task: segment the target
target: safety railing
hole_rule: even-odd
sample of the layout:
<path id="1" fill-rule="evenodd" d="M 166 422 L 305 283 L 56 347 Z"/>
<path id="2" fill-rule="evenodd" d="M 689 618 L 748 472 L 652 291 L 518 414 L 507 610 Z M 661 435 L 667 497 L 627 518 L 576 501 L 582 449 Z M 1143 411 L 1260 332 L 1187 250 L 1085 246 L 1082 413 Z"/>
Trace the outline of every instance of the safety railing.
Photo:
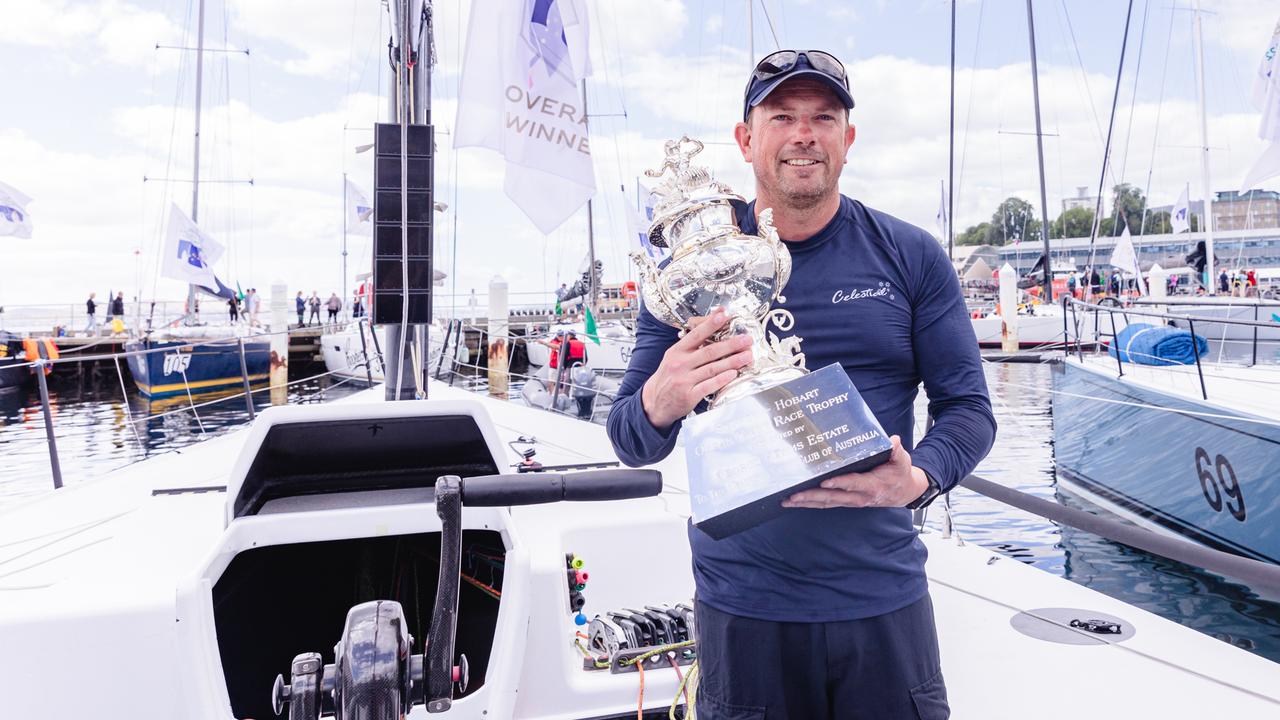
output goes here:
<path id="1" fill-rule="evenodd" d="M 551 384 L 549 406 L 543 409 L 563 415 L 574 415 L 572 411 L 561 407 L 559 401 L 560 397 L 573 397 L 575 392 L 589 393 L 592 400 L 590 418 L 594 418 L 602 398 L 612 403 L 616 399 L 615 395 L 603 389 L 574 383 L 571 377 L 571 364 L 568 360 L 568 345 L 561 346 L 561 355 L 557 364 L 557 372 L 555 378 L 544 378 L 535 374 L 514 372 L 512 368 L 514 353 L 507 353 L 507 363 L 503 371 L 509 379 L 515 379 L 524 383 L 534 382 Z M 461 321 L 452 321 L 446 325 L 444 339 L 432 375 L 435 379 L 449 382 L 451 386 L 458 378 L 468 377 L 459 371 L 466 370 L 472 373 L 471 378 L 489 370 L 488 364 L 458 360 L 458 345 L 467 332 L 480 335 L 479 353 L 484 353 L 492 338 L 485 328 L 467 325 Z M 532 340 L 529 336 L 509 334 L 504 336 L 509 348 Z M 447 358 L 448 368 L 444 367 Z"/>
<path id="2" fill-rule="evenodd" d="M 110 300 L 98 301 L 91 325 L 85 302 L 46 304 L 7 304 L 0 307 L 0 329 L 16 333 L 68 337 L 99 337 L 110 334 L 110 322 L 117 317 L 131 328 L 161 327 L 180 320 L 186 315 L 185 302 L 168 300 L 145 301 L 125 300 L 122 313 L 112 313 Z M 226 312 L 213 312 L 226 306 L 221 301 L 205 301 L 205 317 L 226 318 Z"/>
<path id="3" fill-rule="evenodd" d="M 1074 348 L 1078 359 L 1084 360 L 1084 343 L 1080 340 L 1081 313 L 1091 313 L 1094 321 L 1094 346 L 1099 353 L 1106 346 L 1114 347 L 1118 374 L 1125 376 L 1124 355 L 1133 351 L 1116 347 L 1116 341 L 1122 328 L 1117 325 L 1117 315 L 1123 317 L 1124 326 L 1129 325 L 1130 317 L 1149 318 L 1180 329 L 1185 325 L 1192 337 L 1191 345 L 1202 399 L 1209 399 L 1205 378 L 1204 359 L 1201 355 L 1195 327 L 1198 321 L 1202 329 L 1209 324 L 1245 329 L 1251 334 L 1249 367 L 1257 364 L 1259 346 L 1265 339 L 1259 336 L 1260 331 L 1265 330 L 1280 333 L 1280 323 L 1224 317 L 1198 317 L 1192 313 L 1182 314 L 1142 308 L 1135 305 L 1126 306 L 1094 304 L 1067 297 L 1063 300 L 1064 334 L 1068 329 L 1068 321 L 1076 325 L 1077 337 Z M 1101 324 L 1103 313 L 1107 316 L 1106 322 L 1109 326 L 1109 334 Z"/>
<path id="4" fill-rule="evenodd" d="M 173 410 L 148 415 L 146 420 L 154 420 L 191 411 L 203 433 L 204 427 L 199 414 L 201 408 L 243 398 L 248 421 L 256 417 L 254 398 L 255 393 L 270 392 L 273 387 L 251 382 L 248 367 L 246 344 L 258 344 L 271 341 L 275 337 L 291 335 L 294 331 L 281 330 L 272 332 L 258 332 L 247 336 L 212 338 L 183 338 L 178 346 L 148 347 L 103 353 L 84 353 L 54 358 L 39 358 L 7 363 L 6 369 L 12 371 L 30 371 L 36 378 L 54 487 L 61 488 L 64 482 L 58 448 L 53 408 L 47 375 L 57 366 L 82 363 L 111 363 L 126 400 L 123 405 L 130 428 L 139 444 L 136 422 L 127 399 L 128 394 L 122 362 L 134 357 L 161 354 L 189 355 L 202 348 L 235 346 L 238 355 L 242 385 L 241 390 L 231 393 L 224 391 L 206 394 L 192 388 L 187 378 L 185 364 L 179 361 L 173 364 L 182 377 L 187 403 Z M 337 375 L 341 371 L 326 371 L 287 381 L 277 387 L 287 388 Z M 325 325 L 326 329 L 337 332 L 351 326 L 359 329 L 363 348 L 367 322 L 363 319 L 353 323 Z M 358 378 L 349 377 L 329 385 L 329 390 Z M 215 395 L 213 399 L 198 400 L 200 395 Z M 373 384 L 372 373 L 366 373 L 368 383 Z M 373 356 L 381 361 L 381 348 Z M 378 343 L 375 335 L 371 344 L 376 347 Z M 365 358 L 371 357 L 366 350 Z"/>

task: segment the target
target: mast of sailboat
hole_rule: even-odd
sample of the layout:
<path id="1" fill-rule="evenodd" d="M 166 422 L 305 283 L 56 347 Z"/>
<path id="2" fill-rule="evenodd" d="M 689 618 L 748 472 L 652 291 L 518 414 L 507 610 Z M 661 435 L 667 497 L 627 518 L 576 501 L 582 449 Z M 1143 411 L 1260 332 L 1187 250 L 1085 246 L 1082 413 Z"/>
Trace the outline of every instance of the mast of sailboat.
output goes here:
<path id="1" fill-rule="evenodd" d="M 385 400 L 403 400 L 426 396 L 425 368 L 428 343 L 428 324 L 409 324 L 409 291 L 408 128 L 410 124 L 430 126 L 430 76 L 434 60 L 431 47 L 432 17 L 430 0 L 395 0 L 392 4 L 393 14 L 391 63 L 394 71 L 389 79 L 391 86 L 388 95 L 390 118 L 399 125 L 399 189 L 401 300 L 401 322 L 386 324 L 388 353 L 386 367 Z M 427 238 L 427 258 L 433 255 L 434 223 L 427 221 L 424 228 Z M 434 207 L 434 182 L 429 177 L 425 188 L 427 209 Z M 434 153 L 434 140 L 428 145 Z M 415 34 L 414 19 L 419 32 Z M 421 363 L 413 361 L 416 354 Z M 428 275 L 432 271 L 428 262 Z M 429 284 L 426 291 L 433 292 Z"/>
<path id="2" fill-rule="evenodd" d="M 950 110 L 949 133 L 949 170 L 947 186 L 947 208 L 946 225 L 948 256 L 954 265 L 954 150 L 955 128 L 955 76 L 956 0 L 952 0 L 951 5 L 950 40 Z"/>
<path id="3" fill-rule="evenodd" d="M 594 318 L 597 308 L 597 285 L 593 222 L 593 207 L 592 200 L 589 196 L 587 201 L 588 259 L 588 294 L 586 300 L 586 306 Z M 583 117 L 589 131 L 589 119 L 586 78 L 581 81 L 582 91 Z"/>
<path id="4" fill-rule="evenodd" d="M 1201 137 L 1201 160 L 1204 194 L 1204 209 L 1202 217 L 1205 233 L 1206 276 L 1205 281 L 1207 294 L 1216 295 L 1217 286 L 1214 263 L 1214 223 L 1212 211 L 1213 193 L 1211 186 L 1209 147 L 1207 128 L 1206 99 L 1201 10 L 1199 0 L 1196 0 L 1194 11 L 1194 45 L 1196 60 L 1198 103 Z"/>
<path id="5" fill-rule="evenodd" d="M 1034 106 L 1035 110 L 1035 123 L 1041 204 L 1043 252 L 1044 252 L 1043 282 L 1044 302 L 1049 303 L 1053 302 L 1051 261 L 1049 239 L 1049 225 L 1047 211 L 1047 200 L 1041 119 L 1037 61 L 1032 0 L 1026 0 L 1027 16 L 1029 34 Z"/>
<path id="6" fill-rule="evenodd" d="M 200 139 L 202 99 L 202 78 L 204 43 L 204 0 L 199 0 L 198 7 L 195 88 L 194 119 L 194 139 L 191 220 L 193 224 L 199 224 L 198 212 L 199 207 Z M 195 312 L 196 285 L 188 283 L 188 288 L 185 324 L 192 325 Z"/>
<path id="7" fill-rule="evenodd" d="M 1106 176 L 1108 171 L 1114 125 L 1118 107 L 1118 98 L 1123 72 L 1124 60 L 1127 53 L 1127 41 L 1133 6 L 1133 0 L 1129 0 L 1119 61 L 1107 134 L 1104 146 L 1104 152 L 1100 174 L 1098 195 L 1095 202 L 1095 211 L 1091 231 L 1088 259 L 1085 270 L 1086 277 L 1083 286 L 1090 289 L 1085 295 L 1087 299 L 1092 290 L 1096 242 L 1100 228 L 1103 205 L 1103 194 Z M 1118 211 L 1123 212 L 1122 206 Z M 1127 227 L 1127 215 L 1125 219 Z"/>

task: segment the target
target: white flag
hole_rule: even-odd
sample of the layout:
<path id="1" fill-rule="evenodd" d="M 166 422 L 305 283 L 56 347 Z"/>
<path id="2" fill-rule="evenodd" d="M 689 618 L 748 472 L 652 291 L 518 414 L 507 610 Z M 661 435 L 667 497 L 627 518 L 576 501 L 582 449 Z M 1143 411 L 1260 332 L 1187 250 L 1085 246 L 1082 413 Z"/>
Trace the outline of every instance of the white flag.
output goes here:
<path id="1" fill-rule="evenodd" d="M 1189 185 L 1184 185 L 1184 189 L 1177 202 L 1174 206 L 1171 215 L 1170 220 L 1174 234 L 1185 232 L 1190 230 L 1189 206 Z"/>
<path id="2" fill-rule="evenodd" d="M 1252 99 L 1254 104 L 1262 113 L 1259 135 L 1262 139 L 1273 142 L 1280 141 L 1280 22 L 1278 22 L 1260 62 L 1252 90 Z"/>
<path id="3" fill-rule="evenodd" d="M 1110 265 L 1119 269 L 1125 273 L 1134 275 L 1138 280 L 1142 293 L 1147 294 L 1142 286 L 1142 278 L 1138 261 L 1128 228 L 1126 224 L 1113 250 L 1110 260 Z"/>
<path id="4" fill-rule="evenodd" d="M 947 212 L 947 197 L 945 184 L 940 181 L 941 193 L 941 197 L 940 206 L 936 216 L 936 222 L 941 234 L 941 239 L 945 242 L 948 236 L 948 232 L 949 220 Z"/>
<path id="5" fill-rule="evenodd" d="M 224 253 L 223 245 L 204 232 L 175 205 L 171 206 L 167 225 L 161 275 L 171 279 L 212 288 L 218 286 L 211 267 Z"/>
<path id="6" fill-rule="evenodd" d="M 31 202 L 30 198 L 15 188 L 0 182 L 0 236 L 13 236 L 19 238 L 31 238 L 32 228 L 31 218 L 25 206 Z"/>
<path id="7" fill-rule="evenodd" d="M 1252 189 L 1263 181 L 1280 173 L 1280 22 L 1278 22 L 1260 62 L 1252 90 L 1252 98 L 1255 105 L 1262 112 L 1258 136 L 1270 144 L 1261 157 L 1247 173 L 1241 188 L 1242 192 Z"/>
<path id="8" fill-rule="evenodd" d="M 347 232 L 356 234 L 371 235 L 372 231 L 371 217 L 373 213 L 373 207 L 365 193 L 349 180 L 345 180 L 346 185 L 345 189 L 347 205 L 346 219 Z"/>
<path id="9" fill-rule="evenodd" d="M 595 193 L 595 181 L 580 83 L 588 73 L 587 51 L 588 21 L 585 0 L 475 0 L 472 5 L 455 128 L 455 147 L 486 147 L 497 151 L 506 159 L 505 192 L 544 234 L 560 226 Z"/>
<path id="10" fill-rule="evenodd" d="M 637 239 L 640 248 L 644 250 L 648 257 L 658 262 L 666 258 L 667 250 L 650 244 L 648 232 L 654 216 L 655 196 L 650 189 L 637 182 L 637 194 L 642 206 L 638 208 L 629 208 L 628 221 L 632 235 Z"/>

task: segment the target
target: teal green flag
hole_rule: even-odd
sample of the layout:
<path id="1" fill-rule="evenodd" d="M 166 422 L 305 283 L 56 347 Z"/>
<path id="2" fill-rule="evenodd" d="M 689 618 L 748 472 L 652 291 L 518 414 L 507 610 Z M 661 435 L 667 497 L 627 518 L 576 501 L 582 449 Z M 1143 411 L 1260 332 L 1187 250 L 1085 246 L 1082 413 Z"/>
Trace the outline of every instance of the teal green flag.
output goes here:
<path id="1" fill-rule="evenodd" d="M 600 341 L 597 332 L 597 326 L 593 315 L 589 307 L 585 307 L 585 333 L 587 337 L 598 345 L 600 345 Z"/>

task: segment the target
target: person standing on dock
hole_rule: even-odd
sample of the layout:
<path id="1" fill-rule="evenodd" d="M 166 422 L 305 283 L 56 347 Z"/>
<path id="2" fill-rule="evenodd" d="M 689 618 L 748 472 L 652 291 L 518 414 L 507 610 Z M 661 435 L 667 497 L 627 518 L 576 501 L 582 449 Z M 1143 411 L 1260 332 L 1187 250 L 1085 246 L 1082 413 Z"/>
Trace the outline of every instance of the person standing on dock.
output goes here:
<path id="1" fill-rule="evenodd" d="M 911 513 L 957 485 L 991 449 L 996 428 L 974 331 L 954 268 L 932 234 L 839 193 L 839 180 L 856 134 L 848 114 L 854 105 L 843 64 L 826 52 L 785 50 L 770 54 L 751 72 L 734 138 L 756 178 L 756 201 L 734 206 L 742 233 L 757 233 L 757 213 L 771 207 L 776 230 L 788 248 L 793 268 L 784 295 L 810 368 L 839 362 L 893 441 L 890 459 L 869 472 L 838 475 L 781 502 L 786 511 L 771 521 L 717 541 L 689 523 L 696 594 L 699 668 L 698 714 L 711 718 L 760 717 L 823 720 L 838 718 L 945 718 L 949 712 L 925 564 L 926 551 L 913 526 Z M 630 467 L 657 463 L 676 447 L 682 418 L 705 407 L 704 397 L 726 386 L 751 359 L 749 336 L 707 342 L 730 318 L 718 307 L 681 336 L 642 306 L 630 363 L 608 418 L 608 433 L 618 457 Z M 934 425 L 913 448 L 914 402 L 923 381 Z"/>
<path id="2" fill-rule="evenodd" d="M 307 325 L 311 325 L 314 320 L 315 325 L 320 325 L 320 311 L 321 301 L 318 295 L 318 291 L 313 290 L 312 294 L 308 300 L 308 306 L 310 311 L 308 318 Z"/>
<path id="3" fill-rule="evenodd" d="M 249 313 L 250 327 L 259 327 L 259 322 L 258 317 L 260 309 L 260 298 L 257 292 L 256 288 L 250 288 L 246 301 L 247 309 Z"/>
<path id="4" fill-rule="evenodd" d="M 124 304 L 123 291 L 117 293 L 117 295 L 110 303 L 109 314 L 114 318 L 123 318 L 124 314 Z"/>
<path id="5" fill-rule="evenodd" d="M 328 313 L 327 323 L 331 324 L 336 324 L 342 305 L 342 300 L 336 293 L 331 293 L 331 297 L 327 301 L 326 306 Z"/>
<path id="6" fill-rule="evenodd" d="M 298 327 L 302 327 L 304 324 L 304 316 L 306 307 L 306 303 L 302 291 L 298 291 L 295 301 L 297 318 L 298 318 Z"/>
<path id="7" fill-rule="evenodd" d="M 85 334 L 97 335 L 96 309 L 97 305 L 95 301 L 96 293 L 91 292 L 86 302 L 87 324 L 85 328 Z"/>

